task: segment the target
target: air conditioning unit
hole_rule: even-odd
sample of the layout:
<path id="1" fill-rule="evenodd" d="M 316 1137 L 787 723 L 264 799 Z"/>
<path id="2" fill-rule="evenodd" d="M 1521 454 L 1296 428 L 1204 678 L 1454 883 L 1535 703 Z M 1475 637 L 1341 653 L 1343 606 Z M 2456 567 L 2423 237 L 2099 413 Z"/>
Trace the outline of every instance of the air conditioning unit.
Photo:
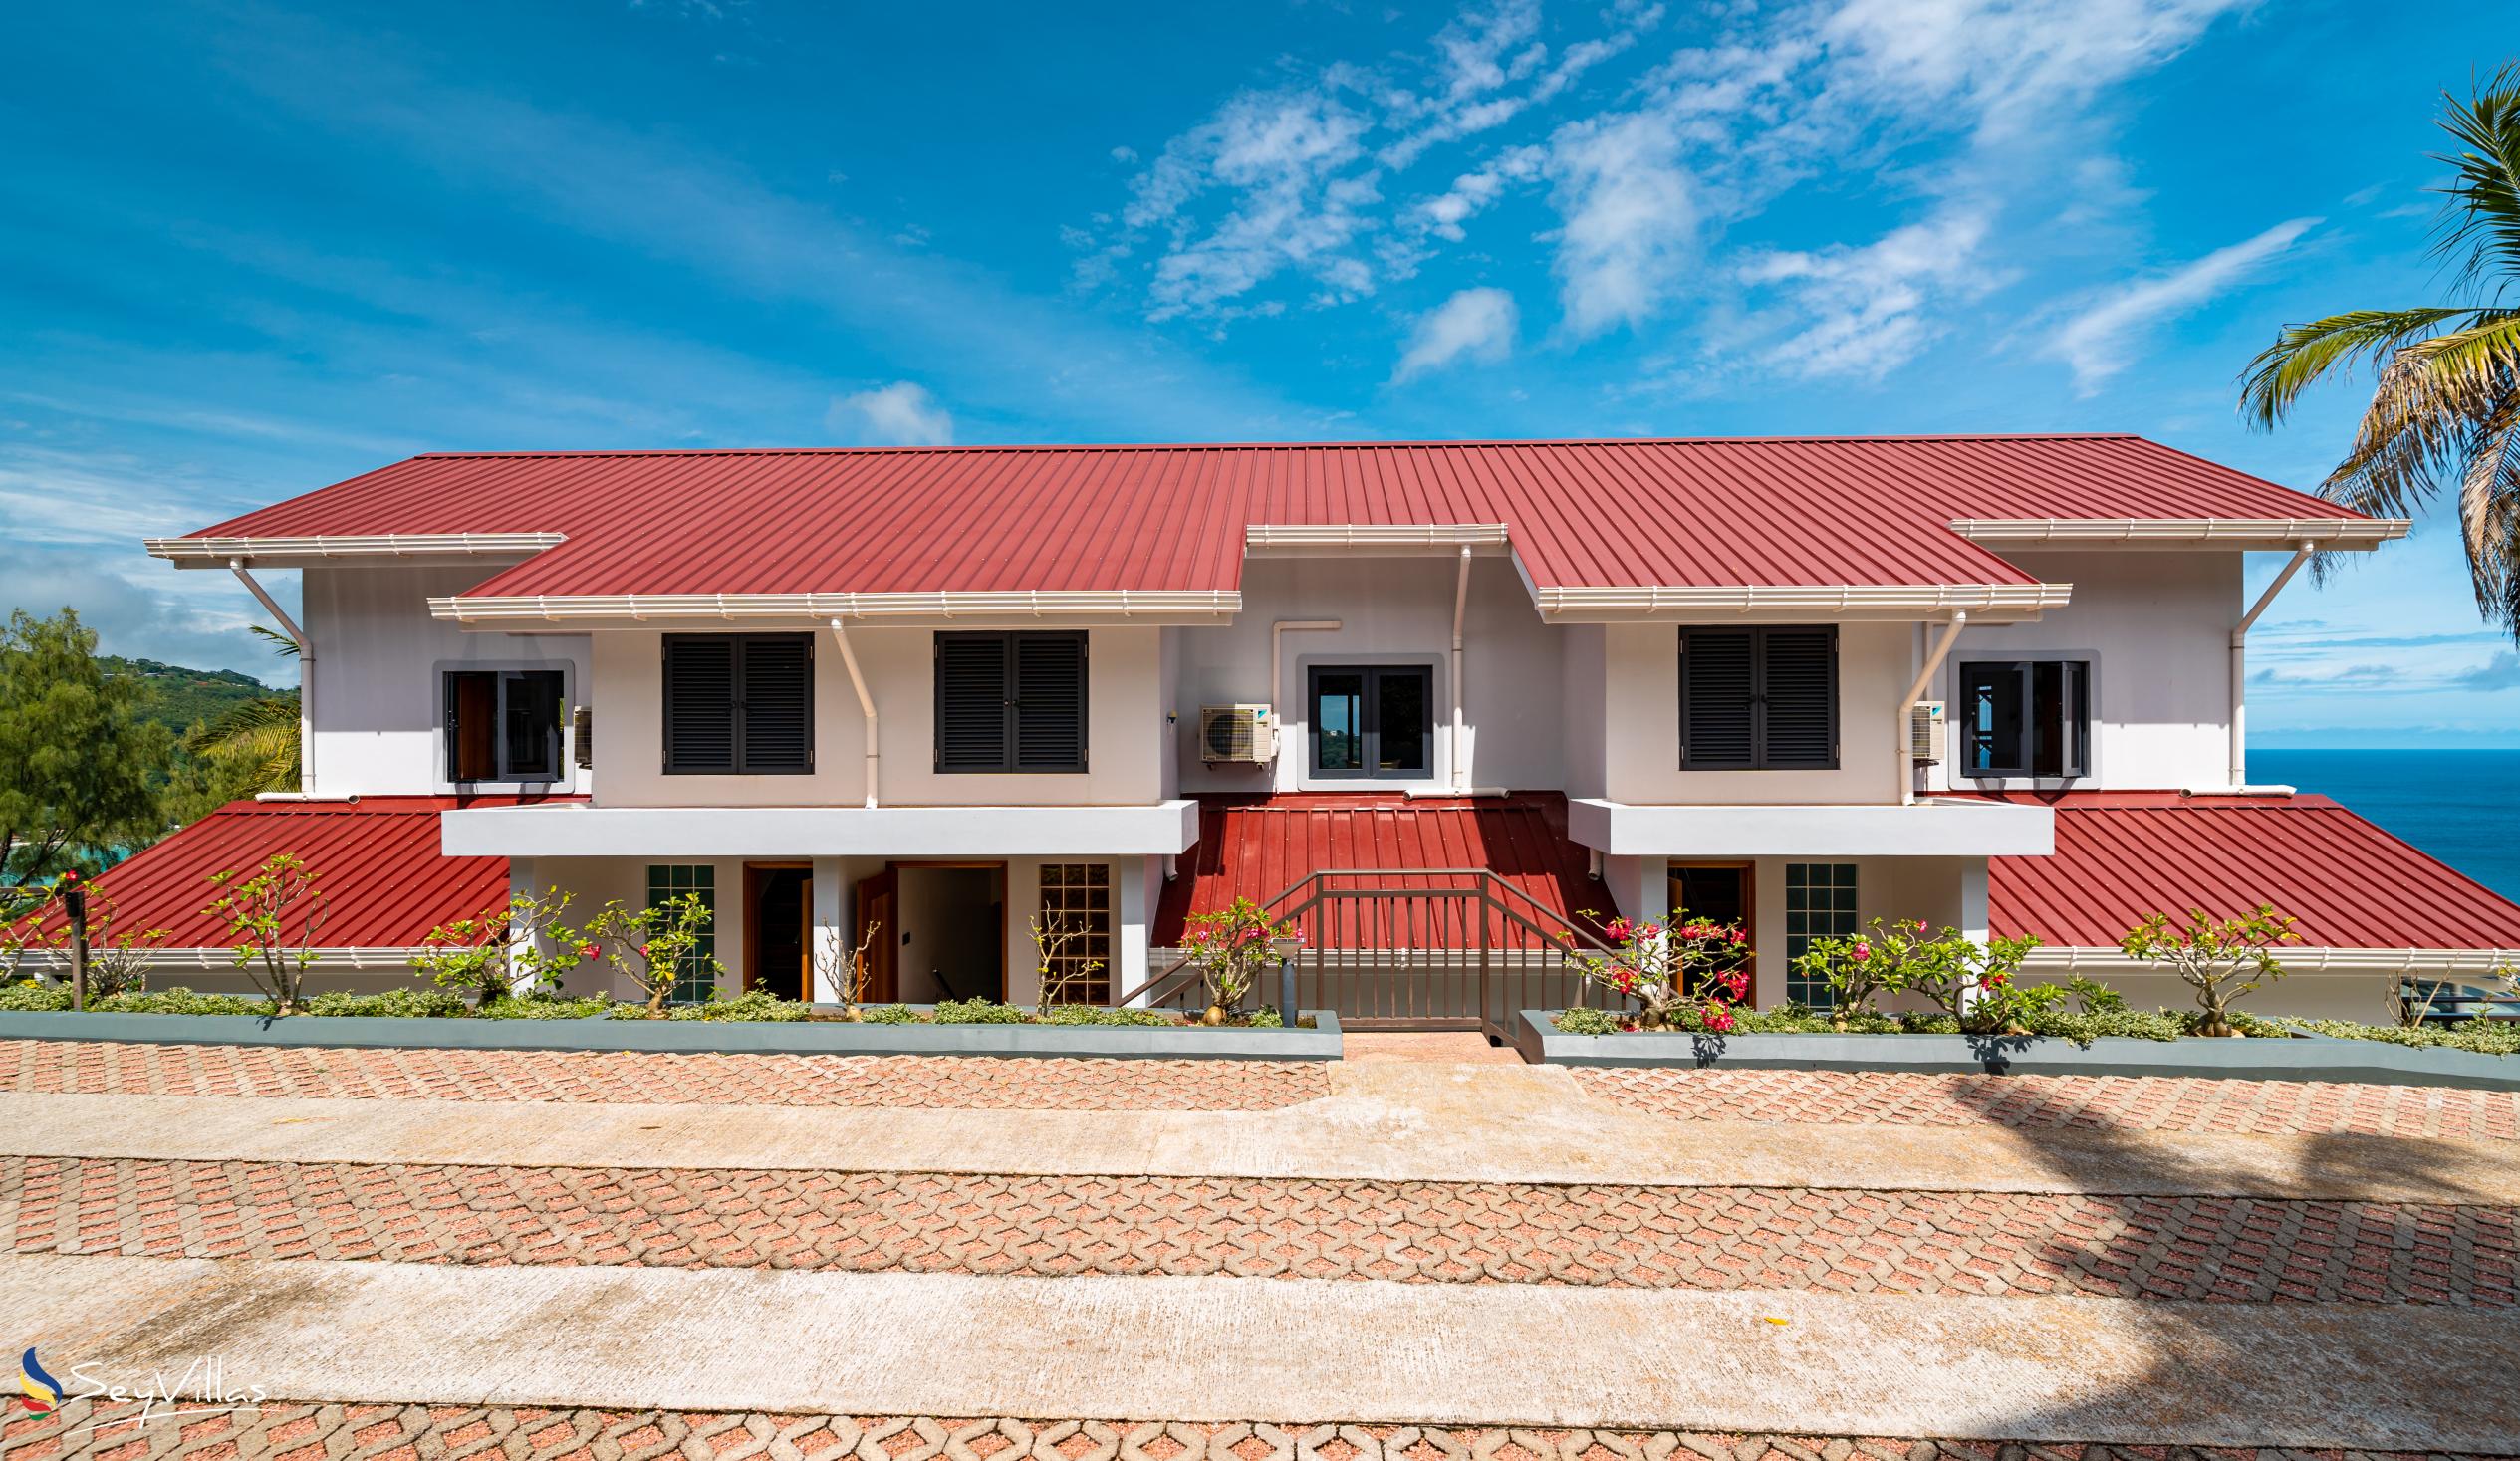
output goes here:
<path id="1" fill-rule="evenodd" d="M 1920 701 L 1911 705 L 1909 720 L 1910 759 L 1917 764 L 1936 764 L 1944 760 L 1946 731 L 1945 703 L 1937 701 Z"/>
<path id="2" fill-rule="evenodd" d="M 1199 733 L 1202 762 L 1209 763 L 1267 764 L 1276 756 L 1276 728 L 1269 705 L 1239 704 L 1201 707 Z"/>

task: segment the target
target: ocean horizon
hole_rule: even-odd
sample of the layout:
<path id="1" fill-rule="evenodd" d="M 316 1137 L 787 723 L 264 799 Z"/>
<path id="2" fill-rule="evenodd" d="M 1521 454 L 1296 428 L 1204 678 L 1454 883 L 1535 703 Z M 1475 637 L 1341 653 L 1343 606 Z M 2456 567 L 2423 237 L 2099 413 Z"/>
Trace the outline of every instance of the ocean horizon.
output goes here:
<path id="1" fill-rule="evenodd" d="M 2251 749 L 2247 760 L 2252 783 L 2293 786 L 2302 793 L 2323 795 L 2507 898 L 2520 900 L 2520 840 L 2513 837 L 2512 809 L 2520 803 L 2520 750 L 2309 749 Z"/>

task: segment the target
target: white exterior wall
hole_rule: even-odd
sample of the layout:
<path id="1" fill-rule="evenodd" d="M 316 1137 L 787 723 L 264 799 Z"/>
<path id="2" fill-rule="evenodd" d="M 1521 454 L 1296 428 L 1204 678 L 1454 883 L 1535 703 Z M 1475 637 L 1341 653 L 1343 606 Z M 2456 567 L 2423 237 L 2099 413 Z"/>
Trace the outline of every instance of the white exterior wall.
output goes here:
<path id="1" fill-rule="evenodd" d="M 2242 610 L 2242 554 L 2237 552 L 2112 551 L 2069 553 L 2013 553 L 2006 557 L 2044 581 L 2072 583 L 2072 602 L 2030 623 L 1968 627 L 1961 632 L 1928 697 L 1945 700 L 1952 724 L 1946 762 L 1928 773 L 1933 787 L 1975 789 L 2060 785 L 2107 790 L 2214 788 L 2229 782 L 2229 634 Z M 1962 661 L 2027 656 L 2088 659 L 2091 663 L 2093 776 L 2066 783 L 1956 777 L 1950 774 L 1959 754 L 1958 666 Z"/>
<path id="2" fill-rule="evenodd" d="M 587 635 L 470 633 L 429 616 L 426 598 L 457 593 L 481 581 L 483 567 L 421 568 L 363 565 L 311 566 L 304 574 L 304 623 L 318 655 L 311 672 L 317 788 L 326 796 L 447 794 L 440 671 L 453 668 L 559 669 L 565 673 L 564 706 L 587 703 L 592 658 Z M 581 781 L 556 783 L 549 791 L 583 790 L 584 772 L 570 772 Z M 564 721 L 563 770 L 575 764 Z"/>
<path id="3" fill-rule="evenodd" d="M 1090 630 L 1088 684 L 1089 772 L 1079 775 L 1008 774 L 938 775 L 933 768 L 933 630 L 852 626 L 850 638 L 877 704 L 882 762 L 879 797 L 887 806 L 1142 806 L 1162 799 L 1164 738 L 1161 629 L 1100 628 Z M 864 718 L 834 637 L 825 628 L 815 645 L 815 771 L 806 775 L 665 775 L 663 771 L 661 633 L 613 630 L 595 635 L 595 731 L 599 805 L 629 807 L 860 806 L 864 798 Z"/>
<path id="4" fill-rule="evenodd" d="M 1680 688 L 1679 631 L 1673 624 L 1640 623 L 1604 625 L 1602 731 L 1604 739 L 1602 795 L 1615 802 L 1641 804 L 1786 805 L 1876 804 L 1898 801 L 1899 750 L 1892 738 L 1902 721 L 1898 699 L 1912 678 L 1913 625 L 1902 623 L 1846 623 L 1839 629 L 1840 766 L 1832 771 L 1681 771 L 1678 709 Z M 1570 719 L 1582 712 L 1570 704 Z M 1571 660 L 1566 675 L 1578 673 Z"/>
<path id="5" fill-rule="evenodd" d="M 1451 786 L 1451 636 L 1458 559 L 1432 557 L 1253 559 L 1244 566 L 1242 611 L 1230 626 L 1171 629 L 1180 644 L 1175 736 L 1183 792 L 1360 791 Z M 1563 631 L 1542 622 L 1510 562 L 1498 556 L 1473 559 L 1465 623 L 1463 742 L 1473 784 L 1512 789 L 1556 788 L 1564 777 L 1563 722 L 1551 693 L 1559 682 Z M 1429 775 L 1421 781 L 1309 777 L 1308 669 L 1314 665 L 1420 664 L 1431 666 L 1434 733 Z M 1273 767 L 1208 766 L 1200 760 L 1197 732 L 1200 706 L 1268 702 L 1272 627 L 1278 620 L 1341 619 L 1339 630 L 1289 631 L 1283 635 L 1279 755 Z"/>

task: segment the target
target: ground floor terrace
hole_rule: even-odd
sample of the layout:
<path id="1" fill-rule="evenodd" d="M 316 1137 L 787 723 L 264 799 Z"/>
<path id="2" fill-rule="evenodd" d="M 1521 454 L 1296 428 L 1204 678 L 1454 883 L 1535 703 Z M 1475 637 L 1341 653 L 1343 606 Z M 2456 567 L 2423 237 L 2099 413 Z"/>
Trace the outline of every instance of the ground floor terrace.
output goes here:
<path id="1" fill-rule="evenodd" d="M 2507 1454 L 2520 1450 L 2520 1097 L 2508 1093 L 2240 1081 L 1624 1071 L 1355 1060 L 1330 1065 L 339 1051 L 0 1041 L 0 1300 L 66 1403 L 0 1420 L 10 1456 L 762 1455 L 1198 1461 L 1560 1461 L 2296 1452 Z M 85 1393 L 159 1374 L 177 1394 L 148 1408 Z"/>
<path id="2" fill-rule="evenodd" d="M 1246 896 L 1296 924 L 1305 941 L 1292 991 L 1302 1007 L 1337 1009 L 1349 1026 L 1472 1026 L 1510 1040 L 1515 1011 L 1580 1002 L 1584 991 L 1562 952 L 1615 916 L 1653 921 L 1676 911 L 1741 926 L 1750 941 L 1753 1003 L 1826 1006 L 1833 992 L 1796 965 L 1812 939 L 1852 934 L 1879 917 L 2039 939 L 2027 978 L 2099 978 L 2142 1008 L 2189 1003 L 2177 982 L 2120 956 L 2116 941 L 2146 913 L 2237 915 L 2266 902 L 2298 920 L 2283 979 L 2252 997 L 2255 1012 L 2382 1021 L 2400 978 L 2482 983 L 2520 954 L 2520 909 L 2324 798 L 2093 793 L 1862 809 L 1628 809 L 1529 793 L 1449 800 L 1350 794 L 1195 798 L 1154 808 L 1031 810 L 992 822 L 966 808 L 933 825 L 916 808 L 648 812 L 614 821 L 600 808 L 408 798 L 234 805 L 155 847 L 104 879 L 124 929 L 163 927 L 154 982 L 241 987 L 217 920 L 203 911 L 210 875 L 287 852 L 325 879 L 328 901 L 315 964 L 318 986 L 374 990 L 409 980 L 409 953 L 437 924 L 500 906 L 514 893 L 567 892 L 579 917 L 609 902 L 637 909 L 688 893 L 711 909 L 702 947 L 726 972 L 713 984 L 696 960 L 678 998 L 753 991 L 824 1003 L 844 998 L 863 949 L 867 1001 L 1036 1000 L 1047 963 L 1060 1002 L 1104 1003 L 1195 998 L 1177 955 L 1195 919 Z M 567 975 L 570 992 L 632 995 L 627 976 L 590 964 Z M 1277 1003 L 1279 983 L 1264 979 L 1257 1002 Z M 1060 935 L 1046 958 L 1036 929 Z"/>

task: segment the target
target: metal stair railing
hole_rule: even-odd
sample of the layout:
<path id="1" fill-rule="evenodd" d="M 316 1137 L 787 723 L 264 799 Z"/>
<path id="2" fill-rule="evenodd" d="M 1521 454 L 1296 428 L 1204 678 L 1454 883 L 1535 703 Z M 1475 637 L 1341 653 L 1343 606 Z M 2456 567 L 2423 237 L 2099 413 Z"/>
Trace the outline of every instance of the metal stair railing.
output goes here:
<path id="1" fill-rule="evenodd" d="M 1299 1007 L 1336 1009 L 1343 1023 L 1368 1028 L 1476 1029 L 1501 1040 L 1513 1039 L 1515 1015 L 1523 1007 L 1579 1003 L 1589 994 L 1571 952 L 1609 952 L 1609 946 L 1583 924 L 1550 908 L 1493 870 L 1484 868 L 1323 869 L 1298 880 L 1264 905 L 1271 921 L 1293 921 L 1305 939 L 1292 971 Z M 1119 1006 L 1147 995 L 1150 1005 L 1176 997 L 1196 973 L 1187 954 L 1112 1001 Z"/>

